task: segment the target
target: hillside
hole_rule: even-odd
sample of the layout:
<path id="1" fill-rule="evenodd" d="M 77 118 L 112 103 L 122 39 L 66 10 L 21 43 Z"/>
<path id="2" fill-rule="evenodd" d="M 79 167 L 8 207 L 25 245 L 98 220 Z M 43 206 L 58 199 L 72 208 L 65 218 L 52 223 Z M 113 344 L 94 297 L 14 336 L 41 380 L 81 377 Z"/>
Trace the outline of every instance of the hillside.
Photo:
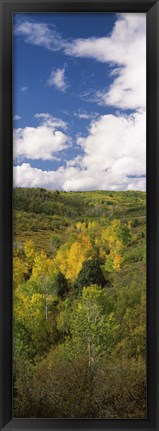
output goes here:
<path id="1" fill-rule="evenodd" d="M 117 418 L 146 418 L 146 194 L 142 192 L 116 192 L 100 191 L 76 192 L 48 191 L 44 189 L 32 189 L 16 188 L 13 194 L 13 233 L 14 337 L 14 417 L 26 417 Z"/>
<path id="2" fill-rule="evenodd" d="M 93 191 L 85 192 L 70 192 L 48 191 L 44 189 L 35 189 L 15 188 L 13 196 L 13 217 L 14 239 L 19 243 L 23 242 L 31 238 L 38 249 L 44 249 L 49 255 L 50 251 L 50 241 L 53 234 L 59 235 L 62 242 L 70 236 L 70 227 L 72 232 L 78 220 L 79 222 L 97 221 L 102 226 L 106 226 L 111 220 L 116 219 L 122 220 L 124 222 L 132 221 L 133 231 L 135 233 L 145 232 L 146 208 L 146 197 L 144 192 L 133 192 L 135 191 L 121 192 Z"/>

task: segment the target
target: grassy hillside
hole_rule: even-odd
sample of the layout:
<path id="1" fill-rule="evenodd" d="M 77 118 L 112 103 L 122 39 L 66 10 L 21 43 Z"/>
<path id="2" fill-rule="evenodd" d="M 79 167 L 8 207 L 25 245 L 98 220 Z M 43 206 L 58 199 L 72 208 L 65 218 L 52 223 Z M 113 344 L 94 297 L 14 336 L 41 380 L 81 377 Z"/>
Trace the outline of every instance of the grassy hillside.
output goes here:
<path id="1" fill-rule="evenodd" d="M 146 196 L 144 192 L 111 192 L 105 191 L 73 192 L 49 191 L 42 189 L 32 189 L 16 188 L 13 194 L 13 247 L 14 261 L 13 265 L 14 307 L 14 417 L 113 418 L 137 419 L 146 417 Z"/>
<path id="2" fill-rule="evenodd" d="M 132 221 L 133 233 L 145 232 L 146 206 L 146 197 L 144 192 L 133 192 L 135 191 L 121 192 L 93 191 L 83 192 L 70 192 L 48 191 L 44 189 L 35 189 L 15 188 L 13 198 L 13 218 L 14 238 L 19 244 L 31 238 L 39 250 L 44 249 L 49 255 L 50 249 L 50 240 L 52 235 L 57 234 L 63 243 L 69 236 L 71 231 L 75 228 L 77 221 L 85 222 L 97 220 L 101 226 L 106 226 L 111 220 L 116 219 L 122 220 L 122 222 Z"/>

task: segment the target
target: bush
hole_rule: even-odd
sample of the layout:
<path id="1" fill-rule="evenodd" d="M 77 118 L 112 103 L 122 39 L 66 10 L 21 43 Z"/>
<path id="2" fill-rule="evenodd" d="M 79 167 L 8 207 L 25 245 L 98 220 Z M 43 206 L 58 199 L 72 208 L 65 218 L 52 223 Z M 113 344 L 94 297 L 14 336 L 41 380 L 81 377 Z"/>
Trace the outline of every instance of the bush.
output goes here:
<path id="1" fill-rule="evenodd" d="M 140 245 L 139 246 L 132 248 L 134 249 L 128 250 L 127 250 L 125 255 L 124 258 L 124 262 L 136 262 L 143 261 L 144 255 L 144 247 Z"/>

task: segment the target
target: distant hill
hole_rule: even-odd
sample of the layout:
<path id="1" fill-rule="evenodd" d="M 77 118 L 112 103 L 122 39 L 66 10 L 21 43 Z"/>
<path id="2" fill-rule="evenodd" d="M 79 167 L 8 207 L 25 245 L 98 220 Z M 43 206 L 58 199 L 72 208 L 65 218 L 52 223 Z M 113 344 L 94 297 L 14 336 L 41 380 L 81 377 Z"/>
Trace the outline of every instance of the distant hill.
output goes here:
<path id="1" fill-rule="evenodd" d="M 41 188 L 15 188 L 13 192 L 13 226 L 14 242 L 22 243 L 28 239 L 32 239 L 38 249 L 44 249 L 46 253 L 49 253 L 50 247 L 50 237 L 54 234 L 58 234 L 64 243 L 70 233 L 70 228 L 73 229 L 78 221 L 85 222 L 96 220 L 103 226 L 113 219 L 118 219 L 124 222 L 131 221 L 135 228 L 138 232 L 142 231 L 145 226 L 146 220 L 146 193 L 139 191 L 124 191 L 120 192 L 110 191 L 95 191 L 75 192 L 51 191 Z"/>

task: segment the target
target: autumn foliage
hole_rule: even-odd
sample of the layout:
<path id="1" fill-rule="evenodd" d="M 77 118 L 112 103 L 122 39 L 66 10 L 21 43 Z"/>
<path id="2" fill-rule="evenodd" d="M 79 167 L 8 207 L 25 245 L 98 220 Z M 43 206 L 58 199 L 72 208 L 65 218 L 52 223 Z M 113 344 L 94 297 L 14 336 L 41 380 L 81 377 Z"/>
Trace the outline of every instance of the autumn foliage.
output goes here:
<path id="1" fill-rule="evenodd" d="M 43 189 L 14 189 L 14 239 L 13 284 L 14 299 L 13 303 L 14 331 L 13 345 L 14 349 L 14 417 L 43 417 L 129 419 L 146 417 L 146 276 L 145 263 L 146 259 L 145 242 L 145 194 L 141 192 L 82 192 L 78 193 L 50 192 Z"/>

